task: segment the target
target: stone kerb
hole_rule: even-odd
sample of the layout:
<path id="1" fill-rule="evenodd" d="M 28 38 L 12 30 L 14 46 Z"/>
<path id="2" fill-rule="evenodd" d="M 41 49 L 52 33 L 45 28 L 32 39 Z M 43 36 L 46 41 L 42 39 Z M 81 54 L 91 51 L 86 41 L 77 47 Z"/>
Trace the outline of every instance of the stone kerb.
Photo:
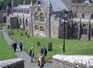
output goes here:
<path id="1" fill-rule="evenodd" d="M 74 56 L 68 55 L 56 55 L 54 56 L 53 57 L 53 68 L 93 68 L 93 56 L 87 56 L 83 55 L 85 56 L 78 55 Z"/>
<path id="2" fill-rule="evenodd" d="M 16 59 L 12 59 L 8 60 L 0 61 L 0 68 L 24 68 L 24 60 L 20 58 Z"/>

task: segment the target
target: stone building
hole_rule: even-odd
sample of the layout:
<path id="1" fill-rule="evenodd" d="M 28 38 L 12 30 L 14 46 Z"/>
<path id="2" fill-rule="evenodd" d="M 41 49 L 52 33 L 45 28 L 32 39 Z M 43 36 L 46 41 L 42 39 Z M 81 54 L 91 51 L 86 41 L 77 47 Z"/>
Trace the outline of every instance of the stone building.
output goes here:
<path id="1" fill-rule="evenodd" d="M 77 38 L 81 40 L 93 40 L 93 3 L 89 2 L 91 1 L 85 0 L 83 3 L 79 3 L 75 2 L 73 3 L 72 1 L 72 7 L 73 17 L 72 21 L 74 29 L 73 34 L 74 36 L 75 34 L 75 38 Z"/>
<path id="2" fill-rule="evenodd" d="M 61 21 L 65 18 L 61 16 L 65 15 L 63 14 L 63 10 L 66 9 L 68 12 L 68 16 L 66 17 L 65 24 L 65 38 L 69 39 L 73 39 L 88 40 L 93 40 L 93 28 L 92 24 L 93 20 L 93 5 L 92 0 L 91 1 L 85 0 L 80 1 L 78 0 L 74 1 L 76 0 L 36 0 L 38 1 L 34 4 L 32 4 L 32 2 L 28 5 L 26 4 L 26 0 L 24 0 L 23 4 L 21 4 L 17 6 L 16 7 L 16 3 L 15 1 L 17 0 L 12 0 L 11 6 L 11 10 L 8 6 L 7 13 L 8 11 L 7 16 L 7 26 L 12 29 L 16 28 L 25 29 L 23 30 L 28 30 L 30 31 L 32 36 L 46 37 L 51 38 L 63 38 L 64 36 L 64 22 Z"/>
<path id="3" fill-rule="evenodd" d="M 67 9 L 68 11 L 68 9 L 63 2 L 64 1 L 59 0 L 55 1 L 57 0 L 36 0 L 38 1 L 34 4 L 32 4 L 32 2 L 28 5 L 26 4 L 26 0 L 24 0 L 23 4 L 21 5 L 16 6 L 15 1 L 16 0 L 12 0 L 12 4 L 11 7 L 12 7 L 11 11 L 12 12 L 8 11 L 9 13 L 7 15 L 7 23 L 8 27 L 12 29 L 14 28 L 18 28 L 26 30 L 29 30 L 30 31 L 32 36 L 48 37 L 49 39 L 49 37 L 54 38 L 59 38 L 59 28 L 60 30 L 59 26 L 61 17 L 60 18 L 61 14 L 61 13 L 63 9 Z M 60 6 L 61 5 L 63 6 Z"/>

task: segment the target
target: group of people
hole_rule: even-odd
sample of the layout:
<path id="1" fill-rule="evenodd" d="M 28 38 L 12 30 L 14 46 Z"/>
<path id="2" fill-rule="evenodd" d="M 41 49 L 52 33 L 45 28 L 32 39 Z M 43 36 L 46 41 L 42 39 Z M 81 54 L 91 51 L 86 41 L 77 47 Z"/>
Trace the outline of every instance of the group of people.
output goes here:
<path id="1" fill-rule="evenodd" d="M 17 42 L 15 40 L 15 42 L 11 44 L 12 49 L 13 47 L 14 52 L 16 52 L 17 46 Z M 23 43 L 21 42 L 19 42 L 20 51 L 24 50 L 23 49 Z"/>
<path id="2" fill-rule="evenodd" d="M 47 57 L 47 48 L 46 50 L 45 45 L 40 51 L 37 59 L 38 65 L 39 66 L 41 67 L 39 68 L 43 68 L 44 64 L 46 63 L 45 58 L 46 55 Z M 29 49 L 29 54 L 31 58 L 31 62 L 33 62 L 34 52 L 34 48 L 32 46 L 30 50 Z"/>
<path id="3" fill-rule="evenodd" d="M 44 64 L 46 63 L 45 58 L 46 55 L 47 57 L 47 48 L 46 50 L 45 45 L 40 51 L 38 55 L 37 62 L 39 67 L 40 65 L 40 68 L 43 68 Z M 33 62 L 34 52 L 34 48 L 32 46 L 29 51 L 29 55 L 31 58 L 31 60 L 29 61 Z M 12 43 L 11 47 L 13 48 L 14 52 L 16 52 L 17 46 L 17 42 L 15 41 L 16 42 Z M 21 42 L 19 42 L 20 51 L 24 50 L 23 49 L 23 43 Z"/>

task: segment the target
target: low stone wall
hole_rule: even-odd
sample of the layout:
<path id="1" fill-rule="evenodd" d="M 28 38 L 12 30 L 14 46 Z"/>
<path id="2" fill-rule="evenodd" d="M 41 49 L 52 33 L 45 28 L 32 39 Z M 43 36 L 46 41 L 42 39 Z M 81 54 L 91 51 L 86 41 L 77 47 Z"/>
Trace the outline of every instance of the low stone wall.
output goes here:
<path id="1" fill-rule="evenodd" d="M 53 57 L 53 68 L 93 68 L 93 56 L 76 56 L 62 55 L 56 55 L 54 56 Z"/>
<path id="2" fill-rule="evenodd" d="M 24 60 L 20 58 L 16 59 L 14 59 L 8 60 L 0 61 L 0 68 L 24 68 Z"/>

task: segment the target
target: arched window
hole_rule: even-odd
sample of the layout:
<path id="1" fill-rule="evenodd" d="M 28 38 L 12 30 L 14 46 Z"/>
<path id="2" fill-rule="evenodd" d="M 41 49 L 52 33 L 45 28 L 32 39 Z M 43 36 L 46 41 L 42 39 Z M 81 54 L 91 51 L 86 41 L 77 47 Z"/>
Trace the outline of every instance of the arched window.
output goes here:
<path id="1" fill-rule="evenodd" d="M 84 18 L 84 14 L 82 14 L 82 18 Z"/>
<path id="2" fill-rule="evenodd" d="M 44 22 L 45 18 L 43 13 L 40 13 L 40 21 L 43 22 Z"/>
<path id="3" fill-rule="evenodd" d="M 45 31 L 44 27 L 42 26 L 40 26 L 40 31 Z"/>
<path id="4" fill-rule="evenodd" d="M 20 20 L 20 25 L 22 25 L 22 21 L 20 17 L 19 22 Z"/>
<path id="5" fill-rule="evenodd" d="M 38 13 L 36 12 L 34 15 L 34 21 L 39 21 Z"/>
<path id="6" fill-rule="evenodd" d="M 35 30 L 39 30 L 39 29 L 38 25 L 36 25 L 34 26 Z"/>
<path id="7" fill-rule="evenodd" d="M 93 19 L 93 14 L 91 14 L 91 19 Z"/>
<path id="8" fill-rule="evenodd" d="M 26 21 L 26 26 L 28 26 L 28 20 L 26 18 L 25 23 Z"/>
<path id="9" fill-rule="evenodd" d="M 87 26 L 84 24 L 82 28 L 82 34 L 85 34 L 86 36 L 87 32 Z"/>

